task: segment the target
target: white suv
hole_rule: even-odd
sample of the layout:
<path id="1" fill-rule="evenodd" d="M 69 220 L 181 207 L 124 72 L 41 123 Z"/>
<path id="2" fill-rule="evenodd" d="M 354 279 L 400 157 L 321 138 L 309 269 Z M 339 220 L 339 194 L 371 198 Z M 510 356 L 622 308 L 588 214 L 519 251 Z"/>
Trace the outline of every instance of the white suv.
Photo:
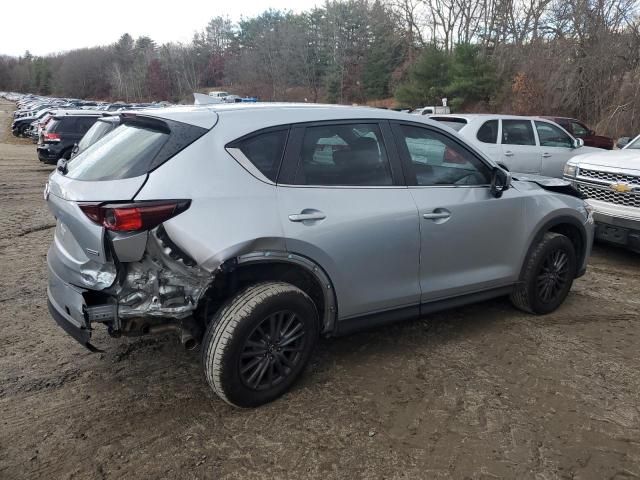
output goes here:
<path id="1" fill-rule="evenodd" d="M 465 114 L 463 115 L 435 115 L 430 118 L 451 127 L 495 161 L 503 165 L 513 172 L 541 175 L 551 177 L 562 177 L 564 165 L 573 156 L 585 153 L 601 152 L 602 149 L 584 146 L 582 139 L 576 139 L 554 122 L 538 117 L 478 114 Z"/>

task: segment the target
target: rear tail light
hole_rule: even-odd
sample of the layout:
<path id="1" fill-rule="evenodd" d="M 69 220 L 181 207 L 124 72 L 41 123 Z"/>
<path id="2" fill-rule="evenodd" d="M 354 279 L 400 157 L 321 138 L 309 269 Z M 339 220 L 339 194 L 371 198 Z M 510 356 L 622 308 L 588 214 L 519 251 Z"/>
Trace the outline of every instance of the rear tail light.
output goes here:
<path id="1" fill-rule="evenodd" d="M 53 142 L 59 142 L 61 139 L 60 134 L 54 133 L 45 132 L 43 136 L 44 141 Z"/>
<path id="2" fill-rule="evenodd" d="M 122 204 L 80 204 L 79 207 L 90 220 L 111 231 L 122 232 L 132 232 L 149 230 L 153 228 L 188 209 L 190 205 L 190 200 L 169 200 L 165 201 L 147 201 Z"/>

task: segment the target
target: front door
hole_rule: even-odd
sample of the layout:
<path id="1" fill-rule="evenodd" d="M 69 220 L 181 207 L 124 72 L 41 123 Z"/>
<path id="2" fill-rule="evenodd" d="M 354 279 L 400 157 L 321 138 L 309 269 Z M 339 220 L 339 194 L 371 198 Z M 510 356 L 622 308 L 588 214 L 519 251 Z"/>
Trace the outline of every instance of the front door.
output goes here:
<path id="1" fill-rule="evenodd" d="M 563 174 L 565 164 L 575 153 L 575 148 L 573 139 L 561 128 L 549 122 L 543 121 L 534 121 L 541 149 L 541 160 L 542 164 L 541 175 L 560 178 Z"/>
<path id="2" fill-rule="evenodd" d="M 536 174 L 541 174 L 541 157 L 540 150 L 536 143 L 533 127 L 531 120 L 525 119 L 501 119 L 501 161 L 512 172 Z"/>
<path id="3" fill-rule="evenodd" d="M 388 132 L 386 137 L 393 140 L 386 124 L 361 121 L 319 124 L 293 128 L 285 157 L 284 171 L 294 163 L 290 178 L 283 185 L 281 173 L 277 190 L 279 209 L 288 251 L 308 257 L 319 263 L 332 280 L 336 292 L 339 320 L 402 307 L 417 306 L 419 302 L 418 260 L 420 240 L 418 219 L 415 204 L 401 176 L 399 162 L 383 140 L 382 129 Z"/>
<path id="4" fill-rule="evenodd" d="M 420 219 L 421 244 L 420 253 L 420 282 L 422 303 L 503 286 L 513 283 L 518 278 L 524 238 L 524 203 L 516 189 L 508 189 L 501 198 L 494 198 L 490 191 L 491 167 L 447 133 L 428 127 L 398 123 L 393 126 L 403 163 L 409 174 L 410 191 L 416 202 Z"/>

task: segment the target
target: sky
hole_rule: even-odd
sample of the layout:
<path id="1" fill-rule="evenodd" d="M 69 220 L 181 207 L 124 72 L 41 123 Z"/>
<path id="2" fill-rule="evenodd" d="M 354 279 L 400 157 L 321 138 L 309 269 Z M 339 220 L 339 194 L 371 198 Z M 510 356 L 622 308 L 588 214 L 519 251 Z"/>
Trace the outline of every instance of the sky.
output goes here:
<path id="1" fill-rule="evenodd" d="M 211 18 L 218 16 L 227 16 L 234 22 L 243 17 L 252 17 L 270 8 L 300 12 L 323 4 L 323 0 L 231 0 L 223 1 L 189 0 L 157 1 L 143 0 L 61 0 L 53 1 L 33 0 L 22 2 L 2 0 L 0 7 L 0 54 L 19 56 L 28 50 L 35 55 L 44 55 L 73 49 L 114 43 L 123 33 L 129 33 L 135 38 L 144 35 L 151 37 L 159 44 L 171 41 L 189 42 L 196 30 L 202 30 Z"/>

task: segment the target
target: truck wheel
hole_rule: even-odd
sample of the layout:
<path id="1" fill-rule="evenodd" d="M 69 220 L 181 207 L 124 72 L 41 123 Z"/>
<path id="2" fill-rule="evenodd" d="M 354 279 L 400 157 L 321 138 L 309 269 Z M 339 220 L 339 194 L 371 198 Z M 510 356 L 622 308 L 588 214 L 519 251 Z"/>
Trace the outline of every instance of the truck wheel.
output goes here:
<path id="1" fill-rule="evenodd" d="M 554 311 L 562 304 L 571 288 L 577 269 L 576 253 L 573 245 L 567 237 L 557 233 L 547 232 L 529 255 L 525 263 L 525 268 L 522 280 L 510 296 L 511 301 L 514 306 L 526 312 L 538 314 L 546 314 Z"/>
<path id="2" fill-rule="evenodd" d="M 306 293 L 291 284 L 279 282 L 268 282 L 251 286 L 239 293 L 218 310 L 210 322 L 203 340 L 202 363 L 207 381 L 216 394 L 229 404 L 239 407 L 254 407 L 270 402 L 286 392 L 303 370 L 310 357 L 319 334 L 319 321 L 315 305 Z"/>

